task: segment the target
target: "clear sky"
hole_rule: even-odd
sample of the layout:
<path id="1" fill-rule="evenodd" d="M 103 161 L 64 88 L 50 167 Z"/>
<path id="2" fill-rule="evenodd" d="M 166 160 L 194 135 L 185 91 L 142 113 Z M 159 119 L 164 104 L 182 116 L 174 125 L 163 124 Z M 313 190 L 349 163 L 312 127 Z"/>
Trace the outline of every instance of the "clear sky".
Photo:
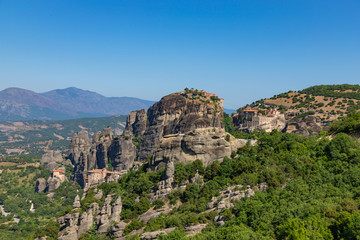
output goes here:
<path id="1" fill-rule="evenodd" d="M 85 1 L 75 0 L 0 0 L 0 90 L 10 87 L 18 87 L 40 92 L 73 86 L 98 92 L 106 96 L 129 96 L 158 101 L 163 95 L 192 87 L 216 93 L 225 99 L 225 107 L 236 108 L 259 99 L 290 90 L 299 90 L 313 85 L 326 84 L 360 84 L 360 1 L 334 0 L 239 0 L 235 1 L 227 0 L 212 1 L 200 0 L 140 0 L 89 0 Z"/>

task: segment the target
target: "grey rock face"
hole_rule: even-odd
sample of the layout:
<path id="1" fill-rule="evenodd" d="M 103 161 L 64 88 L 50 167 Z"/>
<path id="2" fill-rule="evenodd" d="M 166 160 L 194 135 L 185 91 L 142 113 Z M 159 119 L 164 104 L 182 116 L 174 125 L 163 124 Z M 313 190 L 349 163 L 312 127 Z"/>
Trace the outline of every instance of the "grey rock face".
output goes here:
<path id="1" fill-rule="evenodd" d="M 202 92 L 204 96 L 200 99 L 193 95 L 183 92 L 179 92 L 166 96 L 149 108 L 148 113 L 144 110 L 133 112 L 128 116 L 126 128 L 124 132 L 124 136 L 114 138 L 110 128 L 104 129 L 103 133 L 96 133 L 91 140 L 87 133 L 83 131 L 74 135 L 70 145 L 70 153 L 69 157 L 75 165 L 75 167 L 72 179 L 79 183 L 84 188 L 86 184 L 87 173 L 91 169 L 97 169 L 108 168 L 109 158 L 115 171 L 121 171 L 130 169 L 135 167 L 140 163 L 137 161 L 145 161 L 145 159 L 156 152 L 157 157 L 152 159 L 153 165 L 159 165 L 159 161 L 163 161 L 164 166 L 167 161 L 166 157 L 171 157 L 165 153 L 163 159 L 157 146 L 166 147 L 162 139 L 172 134 L 181 134 L 201 128 L 207 128 L 212 127 L 216 129 L 223 127 L 222 119 L 223 117 L 223 100 L 216 97 L 215 95 Z M 185 143 L 190 143 L 185 135 L 185 139 L 178 139 L 178 143 L 174 140 L 172 144 L 177 148 L 184 148 L 183 154 L 173 161 L 180 161 L 187 162 L 202 156 L 201 160 L 206 164 L 214 159 L 219 159 L 228 154 L 230 148 L 227 144 L 219 143 L 223 145 L 223 149 L 219 148 L 207 154 L 205 153 L 208 149 L 200 150 L 202 143 L 195 146 L 195 142 L 191 143 L 195 149 Z M 141 145 L 138 150 L 134 145 L 132 137 L 141 137 Z M 213 143 L 216 144 L 226 140 L 216 140 L 214 135 Z M 185 155 L 185 160 L 178 160 L 183 158 Z M 207 142 L 206 147 L 210 147 Z M 179 153 L 174 147 L 175 152 Z"/>
<path id="2" fill-rule="evenodd" d="M 99 226 L 98 228 L 98 232 L 103 233 L 107 232 L 111 224 L 110 220 L 111 214 L 111 205 L 110 205 L 112 197 L 116 197 L 108 194 L 105 199 L 105 200 L 104 204 L 100 213 L 96 218 L 97 225 Z"/>
<path id="3" fill-rule="evenodd" d="M 96 199 L 100 200 L 102 198 L 103 194 L 102 190 L 100 189 L 99 189 L 94 197 Z"/>
<path id="4" fill-rule="evenodd" d="M 97 217 L 96 218 L 96 222 L 98 226 L 98 232 L 103 233 L 108 232 L 114 222 L 120 223 L 120 218 L 122 207 L 121 197 L 118 197 L 112 206 L 111 203 L 112 199 L 116 198 L 116 195 L 112 194 L 113 195 L 107 195 L 105 199 L 104 204 L 101 211 Z"/>
<path id="5" fill-rule="evenodd" d="M 44 155 L 43 153 L 40 163 L 42 166 L 46 165 L 45 168 L 46 169 L 51 171 L 59 167 L 63 162 L 64 164 L 64 160 L 62 156 L 61 151 L 48 150 Z"/>
<path id="6" fill-rule="evenodd" d="M 108 160 L 107 157 L 107 147 L 111 144 L 111 140 L 113 136 L 111 128 L 105 128 L 102 133 L 98 132 L 90 139 L 87 131 L 82 131 L 75 134 L 72 139 L 70 144 L 69 153 L 70 151 L 69 157 L 73 163 L 75 167 L 73 172 L 72 179 L 77 182 L 83 187 L 84 187 L 86 183 L 85 179 L 89 170 L 93 168 L 102 168 L 107 167 Z"/>
<path id="7" fill-rule="evenodd" d="M 73 214 L 69 213 L 64 216 L 57 219 L 57 222 L 60 223 L 60 231 L 59 236 L 61 236 L 57 239 L 66 240 L 70 240 L 77 239 L 78 236 L 77 235 L 78 225 L 77 227 L 79 217 L 79 213 L 75 213 Z M 64 235 L 65 231 L 67 234 Z"/>
<path id="8" fill-rule="evenodd" d="M 130 113 L 127 117 L 126 126 L 124 131 L 124 135 L 129 136 L 141 137 L 145 132 L 147 125 L 147 114 L 145 109 L 143 109 L 139 111 L 134 111 Z"/>
<path id="9" fill-rule="evenodd" d="M 92 169 L 98 169 L 109 168 L 109 162 L 111 162 L 112 168 L 116 171 L 127 170 L 134 165 L 133 164 L 136 154 L 136 148 L 132 142 L 132 137 L 114 137 L 114 136 L 110 127 L 104 129 L 102 133 L 98 132 L 90 139 L 87 132 L 83 131 L 75 134 L 70 145 L 70 152 L 69 157 L 75 166 L 74 171 L 72 175 L 72 179 L 80 184 L 84 188 L 86 185 L 86 180 L 88 177 L 88 172 Z"/>
<path id="10" fill-rule="evenodd" d="M 221 128 L 202 128 L 187 132 L 184 134 L 175 134 L 166 136 L 160 140 L 158 145 L 155 147 L 154 152 L 149 164 L 152 170 L 156 170 L 165 166 L 166 163 L 171 161 L 175 163 L 177 162 L 188 163 L 192 162 L 198 159 L 206 166 L 212 163 L 212 161 L 217 160 L 222 161 L 225 156 L 230 157 L 232 151 L 236 151 L 240 147 L 245 146 L 246 141 L 241 139 L 236 139 L 229 134 L 225 132 L 225 130 Z M 230 139 L 229 141 L 225 140 L 228 134 Z"/>
<path id="11" fill-rule="evenodd" d="M 157 239 L 157 236 L 162 235 L 160 234 L 166 235 L 175 230 L 176 229 L 174 226 L 173 228 L 169 228 L 161 230 L 159 230 L 151 232 L 147 232 L 143 234 L 142 235 L 140 239 Z"/>
<path id="12" fill-rule="evenodd" d="M 35 192 L 44 192 L 46 188 L 46 180 L 44 178 L 41 178 L 37 179 L 35 188 Z"/>
<path id="13" fill-rule="evenodd" d="M 118 239 L 122 239 L 123 231 L 124 231 L 126 226 L 127 226 L 127 223 L 126 223 L 122 221 L 119 222 L 119 223 L 112 225 L 111 230 L 113 235 Z"/>
<path id="14" fill-rule="evenodd" d="M 234 206 L 235 205 L 231 202 L 233 201 L 237 201 L 241 199 L 242 198 L 249 197 L 247 198 L 254 196 L 256 190 L 257 191 L 265 191 L 267 187 L 266 183 L 262 183 L 257 185 L 252 188 L 249 185 L 245 187 L 242 185 L 234 185 L 227 188 L 221 191 L 219 196 L 213 197 L 209 203 L 207 205 L 207 209 L 211 209 L 216 208 L 214 209 L 220 212 L 220 211 L 225 208 L 230 208 Z"/>
<path id="15" fill-rule="evenodd" d="M 89 231 L 89 230 L 94 223 L 94 216 L 97 216 L 99 213 L 99 207 L 97 203 L 92 203 L 89 209 L 81 215 L 80 219 L 80 223 L 78 231 L 78 237 L 83 233 Z"/>
<path id="16" fill-rule="evenodd" d="M 153 149 L 159 142 L 159 141 L 163 136 L 171 134 L 184 133 L 198 128 L 215 127 L 223 127 L 222 118 L 223 120 L 223 102 L 220 98 L 216 105 L 212 102 L 206 103 L 199 100 L 194 100 L 187 97 L 181 92 L 168 95 L 163 98 L 148 109 L 148 126 L 142 138 L 142 143 L 140 155 L 140 159 L 144 160 L 152 154 Z"/>
<path id="17" fill-rule="evenodd" d="M 113 232 L 115 236 L 121 237 L 122 233 L 126 226 L 126 223 L 120 221 L 120 217 L 122 208 L 122 204 L 121 197 L 117 197 L 113 194 L 111 195 L 107 195 L 103 204 L 100 209 L 98 203 L 92 203 L 88 209 L 80 216 L 78 212 L 76 213 L 70 213 L 64 216 L 57 219 L 61 226 L 59 235 L 59 239 L 78 239 L 81 234 L 89 231 L 92 226 L 95 225 L 98 233 L 105 233 L 109 231 Z M 74 202 L 74 208 L 80 207 L 80 199 L 78 195 L 77 195 Z M 113 199 L 117 199 L 114 202 Z"/>
<path id="18" fill-rule="evenodd" d="M 120 222 L 122 207 L 122 201 L 120 196 L 119 196 L 113 205 L 112 210 L 112 215 L 111 217 L 112 221 L 116 222 Z"/>
<path id="19" fill-rule="evenodd" d="M 79 194 L 78 196 L 77 194 L 74 200 L 73 207 L 74 209 L 79 208 L 81 207 L 80 200 Z"/>
<path id="20" fill-rule="evenodd" d="M 198 225 L 188 226 L 190 227 L 185 227 L 186 233 L 187 231 L 187 236 L 192 236 L 202 232 L 202 230 L 208 225 L 206 224 L 196 224 Z"/>
<path id="21" fill-rule="evenodd" d="M 308 116 L 304 117 L 289 121 L 285 130 L 285 132 L 298 134 L 303 136 L 316 135 L 320 132 L 328 130 L 328 127 L 326 126 L 327 122 L 323 122 L 319 117 L 315 116 Z"/>
<path id="22" fill-rule="evenodd" d="M 173 209 L 166 206 L 165 206 L 161 208 L 160 209 L 148 211 L 145 213 L 139 216 L 139 221 L 144 221 L 142 222 L 146 223 L 151 219 L 153 219 L 157 217 L 161 214 L 166 214 L 168 213 Z"/>
<path id="23" fill-rule="evenodd" d="M 132 141 L 132 137 L 130 136 L 126 136 L 124 137 L 118 137 L 113 140 L 109 148 L 109 155 L 112 160 L 112 163 L 114 170 L 119 171 L 123 170 L 127 170 L 133 167 L 134 161 L 136 157 L 136 148 L 133 143 Z"/>

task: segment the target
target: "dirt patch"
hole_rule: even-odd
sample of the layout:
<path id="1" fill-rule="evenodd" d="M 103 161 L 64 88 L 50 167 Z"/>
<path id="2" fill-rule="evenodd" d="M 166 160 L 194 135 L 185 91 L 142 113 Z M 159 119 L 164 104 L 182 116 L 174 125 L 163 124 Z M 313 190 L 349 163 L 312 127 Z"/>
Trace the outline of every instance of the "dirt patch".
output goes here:
<path id="1" fill-rule="evenodd" d="M 13 166 L 18 164 L 11 162 L 0 162 L 0 166 Z"/>

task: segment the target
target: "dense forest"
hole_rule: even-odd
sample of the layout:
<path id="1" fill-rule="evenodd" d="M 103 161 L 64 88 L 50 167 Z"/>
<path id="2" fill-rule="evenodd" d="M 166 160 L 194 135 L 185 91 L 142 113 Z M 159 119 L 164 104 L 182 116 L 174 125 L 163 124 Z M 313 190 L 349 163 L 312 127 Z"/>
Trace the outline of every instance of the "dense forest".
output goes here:
<path id="1" fill-rule="evenodd" d="M 156 189 L 164 170 L 149 173 L 146 163 L 138 170 L 129 172 L 121 178 L 119 182 L 105 183 L 98 187 L 104 191 L 104 197 L 99 200 L 95 198 L 93 190 L 89 191 L 86 198 L 81 201 L 81 211 L 85 211 L 92 202 L 102 202 L 107 194 L 114 193 L 122 197 L 123 206 L 122 219 L 130 223 L 124 232 L 129 239 L 139 239 L 138 234 L 130 235 L 131 231 L 144 227 L 147 232 L 176 226 L 176 230 L 167 235 L 158 236 L 158 239 L 329 239 L 360 239 L 360 145 L 358 140 L 346 133 L 357 133 L 359 122 L 359 114 L 353 114 L 333 124 L 330 133 L 323 132 L 317 136 L 307 137 L 275 131 L 268 133 L 260 130 L 244 137 L 258 140 L 255 146 L 248 144 L 234 152 L 230 158 L 225 158 L 220 164 L 217 160 L 205 168 L 199 160 L 187 165 L 176 163 L 174 181 L 180 184 L 194 177 L 197 172 L 201 175 L 201 181 L 188 183 L 185 190 L 177 190 L 170 193 L 167 198 L 150 201 L 149 194 L 152 189 Z M 0 237 L 12 235 L 14 239 L 32 239 L 39 236 L 49 235 L 49 239 L 56 239 L 59 224 L 50 221 L 56 217 L 70 211 L 72 202 L 78 187 L 69 183 L 58 189 L 55 201 L 50 202 L 44 194 L 35 194 L 31 184 L 43 171 L 27 168 L 14 173 L 5 169 L 1 176 L 1 185 L 7 189 L 7 194 L 0 195 L 0 203 L 5 205 L 7 211 L 11 211 L 21 216 L 19 224 L 9 223 L 10 217 L 1 217 Z M 233 202 L 234 207 L 222 210 L 220 214 L 225 221 L 224 225 L 218 226 L 213 218 L 219 213 L 206 210 L 206 206 L 213 196 L 218 196 L 221 190 L 232 185 L 254 186 L 260 183 L 267 183 L 266 191 L 258 192 L 252 197 Z M 139 221 L 137 217 L 152 208 L 159 208 L 164 205 L 172 206 L 173 210 L 146 223 Z M 206 227 L 201 234 L 187 237 L 184 228 L 199 223 L 207 223 Z M 81 239 L 112 239 L 111 234 L 97 235 L 94 230 L 81 235 Z M 30 205 L 24 200 L 31 198 L 41 206 L 34 214 L 29 212 Z M 225 119 L 226 129 L 235 135 L 244 136 L 233 129 L 227 115 Z M 17 180 L 21 176 L 25 177 L 29 181 Z"/>

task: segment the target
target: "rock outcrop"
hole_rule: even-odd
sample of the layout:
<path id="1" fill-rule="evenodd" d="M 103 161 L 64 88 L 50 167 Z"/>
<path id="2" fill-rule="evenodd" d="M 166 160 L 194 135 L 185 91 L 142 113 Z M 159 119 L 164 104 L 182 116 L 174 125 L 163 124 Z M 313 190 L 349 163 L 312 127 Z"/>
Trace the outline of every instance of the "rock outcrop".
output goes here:
<path id="1" fill-rule="evenodd" d="M 46 188 L 46 186 L 47 184 L 45 179 L 44 178 L 41 178 L 37 179 L 35 187 L 35 192 L 44 192 Z"/>
<path id="2" fill-rule="evenodd" d="M 127 117 L 126 125 L 125 129 L 123 133 L 124 135 L 129 136 L 141 137 L 145 132 L 147 125 L 147 114 L 145 109 L 141 109 L 143 110 L 135 111 L 131 112 Z"/>
<path id="3" fill-rule="evenodd" d="M 140 159 L 144 160 L 152 154 L 154 148 L 165 135 L 184 133 L 198 128 L 215 127 L 223 127 L 223 100 L 218 98 L 213 94 L 209 94 L 204 92 L 202 97 L 199 95 L 194 96 L 194 92 L 178 92 L 166 96 L 149 108 L 147 114 L 148 124 L 143 136 L 140 154 Z"/>
<path id="4" fill-rule="evenodd" d="M 54 191 L 56 189 L 60 187 L 62 183 L 66 181 L 67 179 L 65 175 L 65 169 L 60 169 L 62 170 L 53 170 L 51 176 L 49 177 L 47 181 L 47 185 L 45 191 L 48 192 Z"/>
<path id="5" fill-rule="evenodd" d="M 81 207 L 80 200 L 79 194 L 78 196 L 77 194 L 74 200 L 73 207 L 75 209 L 76 209 Z"/>
<path id="6" fill-rule="evenodd" d="M 289 120 L 286 127 L 284 131 L 288 133 L 293 133 L 298 134 L 303 136 L 316 135 L 320 132 L 323 131 L 327 131 L 328 129 L 327 122 L 322 121 L 319 117 L 315 116 L 305 116 L 307 117 L 296 118 L 292 120 Z"/>
<path id="7" fill-rule="evenodd" d="M 62 240 L 69 240 L 78 239 L 78 227 L 79 213 L 69 213 L 57 219 L 57 221 L 60 225 L 59 239 Z"/>
<path id="8" fill-rule="evenodd" d="M 111 195 L 107 195 L 105 199 L 104 204 L 99 214 L 96 218 L 96 223 L 98 226 L 98 230 L 96 230 L 100 233 L 104 233 L 108 231 L 113 224 L 115 222 L 119 223 L 120 222 L 120 218 L 122 207 L 121 197 L 116 198 L 115 194 Z M 115 198 L 117 199 L 111 207 L 111 203 L 112 199 L 116 199 Z"/>
<path id="9" fill-rule="evenodd" d="M 114 137 L 114 136 L 110 127 L 104 129 L 102 133 L 100 132 L 95 133 L 91 139 L 86 131 L 82 131 L 75 134 L 70 144 L 69 157 L 75 166 L 74 171 L 72 175 L 72 179 L 77 182 L 84 188 L 86 185 L 89 171 L 93 169 L 106 169 L 113 168 L 115 171 L 128 170 L 132 165 L 136 156 L 136 148 L 132 142 L 132 137 Z"/>
<path id="10" fill-rule="evenodd" d="M 211 209 L 216 208 L 214 209 L 220 212 L 220 211 L 225 208 L 230 208 L 234 206 L 235 205 L 231 202 L 233 201 L 237 201 L 245 197 L 252 197 L 255 193 L 255 191 L 265 191 L 267 187 L 266 183 L 261 183 L 251 188 L 251 186 L 235 185 L 229 187 L 221 191 L 219 196 L 213 197 L 209 203 L 207 205 L 207 209 Z"/>
<path id="11" fill-rule="evenodd" d="M 198 159 L 206 166 L 210 164 L 215 160 L 219 160 L 221 162 L 225 156 L 230 157 L 231 153 L 241 147 L 246 145 L 247 141 L 242 139 L 236 139 L 225 131 L 223 128 L 211 127 L 206 128 L 201 128 L 186 132 L 185 134 L 173 134 L 167 135 L 160 139 L 158 145 L 154 147 L 153 157 L 151 159 L 149 164 L 152 169 L 156 170 L 165 166 L 169 162 L 177 163 L 175 162 L 189 163 Z"/>
<path id="12" fill-rule="evenodd" d="M 82 233 L 88 232 L 90 228 L 94 227 L 98 233 L 105 233 L 114 229 L 114 236 L 116 231 L 122 231 L 116 235 L 121 236 L 122 232 L 125 228 L 124 223 L 120 221 L 120 217 L 122 208 L 122 204 L 121 197 L 116 197 L 116 195 L 107 195 L 103 204 L 100 211 L 99 204 L 95 202 L 90 205 L 88 209 L 81 214 L 77 211 L 74 211 L 65 215 L 65 216 L 58 218 L 57 221 L 60 225 L 59 239 L 65 240 L 69 240 L 78 239 Z M 74 201 L 74 208 L 80 207 L 79 196 L 77 195 Z M 113 199 L 117 199 L 114 202 Z"/>
<path id="13" fill-rule="evenodd" d="M 236 146 L 225 141 L 224 136 L 225 132 L 220 130 L 223 126 L 223 99 L 218 98 L 215 94 L 210 94 L 203 91 L 188 90 L 166 96 L 149 108 L 148 112 L 142 110 L 133 112 L 128 115 L 126 127 L 122 136 L 114 137 L 110 128 L 104 129 L 102 133 L 98 132 L 91 139 L 86 131 L 77 132 L 71 141 L 69 158 L 75 166 L 72 178 L 84 188 L 90 180 L 88 173 L 94 169 L 107 169 L 111 168 L 115 171 L 125 171 L 135 167 L 153 155 L 150 166 L 155 170 L 168 162 L 168 159 L 173 158 L 175 162 L 179 161 L 186 162 L 193 161 L 198 158 L 206 165 L 213 160 L 229 156 Z M 213 134 L 209 130 L 201 131 L 202 128 L 211 128 L 215 129 Z M 166 144 L 171 139 L 173 143 Z M 175 152 L 170 155 L 169 150 Z M 230 142 L 236 142 L 233 138 Z M 198 132 L 190 132 L 195 130 Z"/>
<path id="14" fill-rule="evenodd" d="M 61 151 L 48 150 L 47 152 L 43 154 L 41 159 L 40 164 L 46 167 L 44 168 L 51 171 L 59 167 L 66 164 L 66 162 L 63 158 Z"/>
<path id="15" fill-rule="evenodd" d="M 137 150 L 135 146 L 132 141 L 132 137 L 130 136 L 121 136 L 123 137 L 118 137 L 114 138 L 109 149 L 109 153 L 108 153 L 111 159 L 113 168 L 117 171 L 126 170 L 127 170 L 133 167 L 135 159 L 137 155 Z"/>

